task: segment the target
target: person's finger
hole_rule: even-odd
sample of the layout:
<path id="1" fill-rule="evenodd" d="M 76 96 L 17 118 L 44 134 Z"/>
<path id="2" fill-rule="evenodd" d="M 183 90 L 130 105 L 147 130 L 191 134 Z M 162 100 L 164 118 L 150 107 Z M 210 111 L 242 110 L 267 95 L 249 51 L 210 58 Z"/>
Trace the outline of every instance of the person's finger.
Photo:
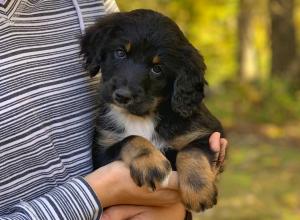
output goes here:
<path id="1" fill-rule="evenodd" d="M 144 206 L 126 205 L 116 205 L 118 206 L 113 206 L 106 209 L 103 213 L 101 217 L 101 220 L 125 220 L 133 217 L 140 214 L 144 211 Z"/>
<path id="2" fill-rule="evenodd" d="M 214 170 L 218 169 L 217 166 L 219 158 L 220 148 L 221 148 L 220 145 L 221 145 L 220 142 L 220 138 L 221 134 L 219 132 L 215 132 L 210 136 L 209 140 L 209 144 L 210 148 L 214 153 L 214 157 L 212 162 L 212 166 Z"/>
<path id="3" fill-rule="evenodd" d="M 227 139 L 221 138 L 220 143 L 221 147 L 220 145 L 220 150 L 219 157 L 217 163 L 215 167 L 215 172 L 218 173 L 222 173 L 224 169 L 224 165 L 226 150 L 228 143 Z"/>
<path id="4" fill-rule="evenodd" d="M 220 140 L 221 134 L 219 132 L 215 132 L 210 136 L 209 141 L 210 149 L 215 152 L 218 153 L 220 150 Z"/>
<path id="5" fill-rule="evenodd" d="M 221 137 L 220 144 L 221 142 L 221 147 L 219 155 L 219 162 L 221 166 L 224 162 L 225 158 L 225 154 L 228 143 L 228 141 L 226 139 L 222 138 Z"/>
<path id="6" fill-rule="evenodd" d="M 185 208 L 183 204 L 179 202 L 170 206 L 164 207 L 145 207 L 145 211 L 140 214 L 137 215 L 132 218 L 128 219 L 131 220 L 171 220 L 178 219 L 183 220 L 185 217 L 186 211 L 185 213 Z"/>

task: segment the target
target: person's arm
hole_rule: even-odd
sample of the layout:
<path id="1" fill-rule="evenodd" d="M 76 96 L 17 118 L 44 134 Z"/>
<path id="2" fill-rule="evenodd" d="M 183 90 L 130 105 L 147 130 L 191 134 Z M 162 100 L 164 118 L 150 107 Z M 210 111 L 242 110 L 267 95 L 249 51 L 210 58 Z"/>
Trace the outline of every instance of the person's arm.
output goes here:
<path id="1" fill-rule="evenodd" d="M 98 219 L 102 212 L 102 208 L 97 197 L 94 192 L 86 182 L 83 178 L 79 177 L 78 178 L 74 178 L 62 185 L 55 188 L 51 191 L 33 200 L 28 202 L 22 201 L 18 204 L 13 207 L 12 206 L 13 212 L 8 215 L 0 216 L 0 220 L 28 220 L 51 219 L 55 220 L 59 219 L 72 220 L 76 219 L 87 220 Z"/>
<path id="2" fill-rule="evenodd" d="M 55 188 L 48 193 L 29 202 L 21 202 L 13 208 L 14 212 L 6 216 L 0 216 L 0 220 L 29 219 L 85 219 L 98 219 L 101 214 L 103 208 L 124 204 L 138 205 L 142 207 L 138 209 L 132 209 L 138 211 L 142 216 L 146 220 L 149 215 L 155 214 L 164 216 L 172 211 L 171 207 L 180 202 L 180 197 L 178 193 L 178 181 L 176 172 L 172 172 L 168 185 L 163 189 L 159 189 L 154 192 L 150 192 L 146 187 L 138 187 L 131 178 L 129 169 L 123 162 L 117 161 L 102 167 L 83 178 L 75 178 L 67 182 L 63 185 Z M 227 143 L 226 139 L 220 139 L 220 135 L 215 133 L 211 137 L 210 142 L 211 148 L 215 148 L 217 155 L 217 161 L 215 169 L 218 170 L 223 163 L 225 151 Z M 119 212 L 119 208 L 109 209 L 111 213 Z M 157 209 L 153 206 L 168 207 L 170 208 Z M 102 207 L 99 202 L 100 199 Z"/>
<path id="3" fill-rule="evenodd" d="M 151 192 L 146 188 L 137 186 L 131 178 L 129 169 L 123 162 L 117 161 L 100 168 L 83 178 L 80 177 L 74 178 L 63 185 L 57 187 L 48 193 L 29 202 L 22 201 L 13 208 L 13 213 L 5 216 L 0 216 L 0 220 L 15 220 L 20 219 L 27 220 L 32 219 L 36 220 L 43 219 L 63 219 L 70 220 L 79 219 L 84 220 L 95 219 L 99 219 L 102 212 L 102 208 L 120 204 L 128 204 L 148 206 L 167 206 L 179 202 L 179 195 L 177 191 L 178 185 L 176 171 L 171 175 L 169 183 L 164 189 L 159 189 L 155 192 Z"/>

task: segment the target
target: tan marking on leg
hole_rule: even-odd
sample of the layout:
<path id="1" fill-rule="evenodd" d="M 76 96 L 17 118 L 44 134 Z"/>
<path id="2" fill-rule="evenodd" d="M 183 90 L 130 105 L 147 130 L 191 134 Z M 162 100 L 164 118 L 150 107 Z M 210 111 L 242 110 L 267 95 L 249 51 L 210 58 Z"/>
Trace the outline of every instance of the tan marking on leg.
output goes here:
<path id="1" fill-rule="evenodd" d="M 111 131 L 106 130 L 102 129 L 104 130 L 97 131 L 102 135 L 100 137 L 96 137 L 97 144 L 99 144 L 101 146 L 108 147 L 113 145 L 123 139 L 123 137 L 122 135 L 118 136 L 119 135 Z"/>
<path id="2" fill-rule="evenodd" d="M 169 142 L 172 147 L 178 150 L 182 150 L 181 149 L 189 144 L 194 141 L 205 136 L 209 135 L 211 132 L 207 130 L 202 129 L 198 129 L 200 130 L 190 132 L 176 137 Z"/>
<path id="3" fill-rule="evenodd" d="M 170 163 L 160 151 L 153 146 L 151 142 L 140 136 L 136 136 L 127 142 L 122 148 L 121 153 L 121 157 L 124 162 L 129 165 L 130 169 L 131 175 L 136 184 L 140 186 L 145 185 L 155 190 L 156 186 L 163 184 L 166 178 L 168 178 L 171 171 L 171 167 Z"/>
<path id="4" fill-rule="evenodd" d="M 160 57 L 157 55 L 155 55 L 152 60 L 152 63 L 155 64 L 159 64 L 160 62 Z"/>
<path id="5" fill-rule="evenodd" d="M 125 49 L 127 53 L 130 51 L 131 47 L 131 43 L 129 42 L 125 45 Z"/>
<path id="6" fill-rule="evenodd" d="M 216 204 L 217 190 L 215 185 L 215 181 L 216 177 L 210 166 L 209 162 L 207 158 L 200 150 L 195 148 L 195 149 L 184 150 L 179 152 L 177 156 L 176 165 L 179 177 L 179 185 L 182 198 L 183 202 L 187 209 L 198 212 L 206 209 L 211 207 Z"/>
<path id="7" fill-rule="evenodd" d="M 142 137 L 137 136 L 128 141 L 122 148 L 121 155 L 122 160 L 129 165 L 133 159 L 143 156 L 146 156 L 152 153 L 155 149 L 153 146 L 149 141 Z"/>

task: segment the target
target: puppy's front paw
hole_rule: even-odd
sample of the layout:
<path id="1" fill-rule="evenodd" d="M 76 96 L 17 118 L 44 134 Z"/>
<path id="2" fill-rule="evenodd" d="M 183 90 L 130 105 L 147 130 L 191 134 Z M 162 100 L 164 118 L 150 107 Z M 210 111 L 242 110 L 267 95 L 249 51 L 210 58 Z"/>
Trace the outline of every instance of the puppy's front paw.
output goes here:
<path id="1" fill-rule="evenodd" d="M 217 198 L 218 192 L 216 187 L 214 183 L 212 182 L 208 182 L 204 180 L 199 176 L 190 176 L 186 181 L 182 182 L 180 182 L 180 188 L 182 199 L 183 202 L 187 209 L 193 211 L 198 212 L 203 211 L 212 207 L 217 204 Z"/>
<path id="2" fill-rule="evenodd" d="M 169 162 L 161 152 L 157 150 L 158 151 L 152 151 L 151 153 L 143 155 L 132 160 L 130 164 L 130 172 L 133 179 L 138 186 L 146 185 L 146 186 L 151 188 L 154 191 L 158 185 L 163 185 L 168 182 L 167 181 L 172 170 L 170 162 Z"/>

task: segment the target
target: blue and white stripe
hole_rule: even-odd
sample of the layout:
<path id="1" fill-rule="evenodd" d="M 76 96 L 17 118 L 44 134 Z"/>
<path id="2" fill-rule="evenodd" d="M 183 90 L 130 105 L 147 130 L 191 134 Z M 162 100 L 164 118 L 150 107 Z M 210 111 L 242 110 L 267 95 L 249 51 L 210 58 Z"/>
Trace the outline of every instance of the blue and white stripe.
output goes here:
<path id="1" fill-rule="evenodd" d="M 91 150 L 94 128 L 94 122 L 96 110 L 96 92 L 98 80 L 90 78 L 82 67 L 82 59 L 79 55 L 79 44 L 78 40 L 84 28 L 91 25 L 100 17 L 106 13 L 114 12 L 118 10 L 114 0 L 34 0 L 7 0 L 4 5 L 0 5 L 0 219 L 91 219 L 98 219 L 101 213 L 101 207 L 94 193 L 82 177 L 92 171 Z"/>

